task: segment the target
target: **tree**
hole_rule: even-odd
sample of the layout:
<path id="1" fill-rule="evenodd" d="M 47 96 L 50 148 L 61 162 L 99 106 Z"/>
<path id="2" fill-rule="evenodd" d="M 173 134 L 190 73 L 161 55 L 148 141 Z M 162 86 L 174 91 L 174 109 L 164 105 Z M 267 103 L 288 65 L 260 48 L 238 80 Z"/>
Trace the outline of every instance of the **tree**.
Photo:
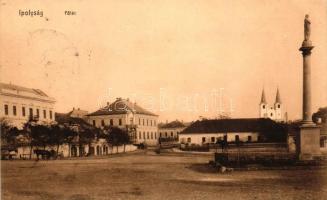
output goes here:
<path id="1" fill-rule="evenodd" d="M 0 121 L 0 126 L 1 142 L 1 146 L 5 146 L 4 145 L 11 148 L 15 148 L 16 146 L 16 139 L 17 137 L 20 133 L 20 131 L 15 127 L 10 126 L 8 121 L 3 118 L 1 118 Z"/>
<path id="2" fill-rule="evenodd" d="M 36 120 L 30 119 L 24 124 L 22 132 L 26 142 L 28 142 L 30 147 L 30 160 L 32 156 L 33 147 L 38 146 L 43 146 L 44 150 L 47 145 L 51 144 L 51 131 L 50 127 L 46 125 L 38 124 Z"/>
<path id="3" fill-rule="evenodd" d="M 319 118 L 321 119 L 322 123 L 326 123 L 327 121 L 327 107 L 321 107 L 317 112 L 313 114 L 312 119 L 315 123 L 317 123 Z"/>
<path id="4" fill-rule="evenodd" d="M 86 127 L 82 128 L 78 133 L 78 138 L 79 146 L 80 148 L 87 144 L 88 144 L 90 148 L 91 145 L 91 142 L 95 139 L 97 135 L 98 129 L 93 129 Z"/>
<path id="5" fill-rule="evenodd" d="M 130 139 L 128 134 L 125 130 L 115 127 L 109 126 L 111 127 L 106 127 L 104 128 L 106 137 L 105 137 L 108 143 L 112 144 L 112 146 L 116 146 L 117 148 L 117 154 L 118 152 L 118 146 L 123 145 L 124 145 L 124 153 L 125 151 L 125 145 L 129 143 L 130 143 Z"/>
<path id="6" fill-rule="evenodd" d="M 56 155 L 58 155 L 60 145 L 61 145 L 67 142 L 67 143 L 77 134 L 73 134 L 75 133 L 67 127 L 61 125 L 55 124 L 50 126 L 50 137 L 49 144 L 51 145 L 55 145 L 56 147 Z"/>

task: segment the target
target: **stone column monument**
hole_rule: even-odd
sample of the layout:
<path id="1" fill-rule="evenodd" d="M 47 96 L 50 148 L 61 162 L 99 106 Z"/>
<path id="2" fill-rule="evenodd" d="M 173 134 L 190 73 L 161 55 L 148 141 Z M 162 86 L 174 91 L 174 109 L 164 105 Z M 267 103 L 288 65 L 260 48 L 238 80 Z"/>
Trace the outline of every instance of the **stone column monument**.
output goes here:
<path id="1" fill-rule="evenodd" d="M 300 49 L 298 49 L 302 52 L 303 58 L 303 101 L 302 114 L 303 118 L 301 123 L 298 128 L 296 140 L 297 146 L 297 154 L 299 160 L 311 160 L 320 155 L 320 128 L 316 124 L 312 122 L 311 101 L 311 65 L 310 61 L 311 55 L 311 51 L 314 47 L 310 39 L 311 29 L 311 23 L 309 19 L 309 15 L 306 15 L 304 21 L 304 40 Z"/>

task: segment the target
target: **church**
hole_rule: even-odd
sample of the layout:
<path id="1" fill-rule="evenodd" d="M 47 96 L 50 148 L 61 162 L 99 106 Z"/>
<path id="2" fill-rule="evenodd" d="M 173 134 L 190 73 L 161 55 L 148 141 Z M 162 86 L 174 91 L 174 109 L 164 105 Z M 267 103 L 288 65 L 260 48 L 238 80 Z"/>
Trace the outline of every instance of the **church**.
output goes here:
<path id="1" fill-rule="evenodd" d="M 283 108 L 280 95 L 279 89 L 277 87 L 277 91 L 275 101 L 273 105 L 270 105 L 267 103 L 264 89 L 262 91 L 261 100 L 259 106 L 259 117 L 262 118 L 269 118 L 276 121 L 285 121 L 286 115 L 286 114 L 287 113 L 283 114 Z"/>

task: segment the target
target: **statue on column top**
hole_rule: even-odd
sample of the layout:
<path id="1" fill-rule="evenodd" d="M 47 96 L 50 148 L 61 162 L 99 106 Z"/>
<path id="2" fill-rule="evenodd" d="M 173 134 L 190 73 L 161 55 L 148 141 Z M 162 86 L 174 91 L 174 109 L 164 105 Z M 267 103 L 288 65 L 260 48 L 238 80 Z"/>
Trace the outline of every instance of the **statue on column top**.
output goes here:
<path id="1" fill-rule="evenodd" d="M 305 15 L 304 24 L 304 40 L 306 41 L 310 41 L 311 27 L 310 29 L 311 21 L 309 19 L 309 15 L 307 14 Z"/>
<path id="2" fill-rule="evenodd" d="M 302 46 L 311 46 L 310 36 L 311 32 L 311 21 L 309 19 L 309 15 L 307 14 L 305 15 L 304 24 L 304 40 L 302 44 Z"/>

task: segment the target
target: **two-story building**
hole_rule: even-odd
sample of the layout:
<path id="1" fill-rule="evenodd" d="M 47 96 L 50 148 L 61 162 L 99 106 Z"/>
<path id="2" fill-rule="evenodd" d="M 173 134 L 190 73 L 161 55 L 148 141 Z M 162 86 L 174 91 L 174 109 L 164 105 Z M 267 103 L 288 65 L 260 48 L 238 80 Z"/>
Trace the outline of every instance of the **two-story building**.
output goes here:
<path id="1" fill-rule="evenodd" d="M 28 88 L 11 84 L 0 83 L 0 118 L 4 118 L 9 124 L 18 128 L 22 128 L 24 123 L 28 121 L 31 117 L 36 118 L 41 122 L 47 123 L 51 123 L 55 121 L 55 110 L 54 112 L 55 104 L 55 99 L 49 96 L 41 90 L 39 89 Z"/>
<path id="2" fill-rule="evenodd" d="M 94 126 L 98 127 L 111 126 L 115 126 L 127 130 L 134 144 L 139 144 L 144 143 L 148 145 L 157 145 L 159 137 L 157 123 L 159 116 L 143 108 L 136 103 L 131 102 L 127 99 L 117 98 L 113 103 L 109 103 L 104 107 L 94 112 L 87 115 L 88 119 L 88 122 Z"/>
<path id="3" fill-rule="evenodd" d="M 186 126 L 183 122 L 176 120 L 174 121 L 169 122 L 165 123 L 162 123 L 158 125 L 158 130 L 160 139 L 161 138 L 169 138 L 178 140 L 179 133 L 185 129 L 186 127 Z"/>

